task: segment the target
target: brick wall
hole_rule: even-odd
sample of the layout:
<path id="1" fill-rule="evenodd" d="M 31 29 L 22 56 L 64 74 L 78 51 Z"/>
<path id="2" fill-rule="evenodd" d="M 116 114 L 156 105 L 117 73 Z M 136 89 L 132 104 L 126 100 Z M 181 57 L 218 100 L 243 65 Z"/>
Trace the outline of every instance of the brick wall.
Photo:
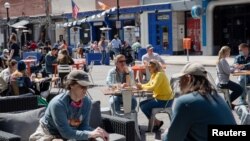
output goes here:
<path id="1" fill-rule="evenodd" d="M 45 14 L 45 0 L 0 0 L 0 18 L 5 18 L 6 16 L 6 10 L 3 5 L 4 5 L 5 1 L 8 1 L 10 3 L 10 7 L 9 11 L 10 17 L 30 16 L 40 15 Z"/>
<path id="2" fill-rule="evenodd" d="M 140 4 L 140 0 L 119 0 L 119 3 L 120 7 L 125 7 L 138 5 Z M 116 7 L 117 3 L 117 0 L 96 0 L 96 3 L 99 1 L 105 4 L 109 7 L 112 8 L 112 7 Z M 100 9 L 100 7 L 97 3 L 96 5 L 96 9 Z"/>

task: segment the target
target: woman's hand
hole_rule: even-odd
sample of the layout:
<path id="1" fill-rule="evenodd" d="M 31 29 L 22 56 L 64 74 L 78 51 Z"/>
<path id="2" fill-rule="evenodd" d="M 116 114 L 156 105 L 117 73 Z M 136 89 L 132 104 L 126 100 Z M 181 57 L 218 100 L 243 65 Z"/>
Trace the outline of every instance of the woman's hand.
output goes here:
<path id="1" fill-rule="evenodd" d="M 103 139 L 103 141 L 109 141 L 109 136 L 107 132 L 101 128 L 99 127 L 97 127 L 94 131 L 90 132 L 90 138 L 98 138 L 99 137 Z"/>

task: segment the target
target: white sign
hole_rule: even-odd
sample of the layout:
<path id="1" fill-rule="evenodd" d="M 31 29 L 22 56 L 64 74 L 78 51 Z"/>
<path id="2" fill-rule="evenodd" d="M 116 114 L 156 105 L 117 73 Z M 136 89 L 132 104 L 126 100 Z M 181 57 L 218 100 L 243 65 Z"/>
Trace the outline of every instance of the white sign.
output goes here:
<path id="1" fill-rule="evenodd" d="M 184 37 L 185 32 L 184 25 L 178 25 L 178 37 L 179 39 L 183 39 Z"/>

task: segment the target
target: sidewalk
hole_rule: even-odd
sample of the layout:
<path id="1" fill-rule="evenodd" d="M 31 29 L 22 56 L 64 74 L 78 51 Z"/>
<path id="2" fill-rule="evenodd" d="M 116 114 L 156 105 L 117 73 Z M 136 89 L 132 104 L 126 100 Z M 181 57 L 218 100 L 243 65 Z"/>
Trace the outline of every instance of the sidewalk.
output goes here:
<path id="1" fill-rule="evenodd" d="M 201 63 L 205 66 L 208 66 L 215 67 L 217 59 L 218 59 L 218 56 L 189 56 L 189 62 L 197 62 Z M 161 55 L 161 56 L 165 61 L 168 65 L 184 65 L 188 62 L 187 60 L 187 56 L 173 56 Z M 232 65 L 234 61 L 234 56 L 231 57 L 227 59 L 229 64 Z"/>

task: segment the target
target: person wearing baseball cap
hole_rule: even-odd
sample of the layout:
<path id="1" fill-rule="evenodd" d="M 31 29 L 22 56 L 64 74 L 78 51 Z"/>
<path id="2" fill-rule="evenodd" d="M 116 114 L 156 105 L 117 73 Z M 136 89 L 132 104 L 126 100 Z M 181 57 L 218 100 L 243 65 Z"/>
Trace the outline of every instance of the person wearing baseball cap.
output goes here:
<path id="1" fill-rule="evenodd" d="M 179 73 L 173 75 L 172 78 L 179 79 L 179 86 L 182 94 L 177 98 L 176 97 L 172 109 L 173 109 L 172 120 L 171 124 L 168 130 L 163 135 L 163 141 L 175 141 L 192 140 L 203 141 L 207 140 L 208 136 L 208 125 L 236 125 L 236 122 L 230 108 L 229 107 L 221 96 L 219 96 L 215 89 L 209 81 L 207 77 L 208 73 L 204 66 L 199 63 L 187 63 Z"/>
<path id="2" fill-rule="evenodd" d="M 85 96 L 89 85 L 91 85 L 89 79 L 88 74 L 81 70 L 73 70 L 68 74 L 66 82 L 66 88 L 68 91 L 58 95 L 51 100 L 45 112 L 45 115 L 41 118 L 40 123 L 35 133 L 30 136 L 30 141 L 44 140 L 63 139 L 88 140 L 92 138 L 96 138 L 100 137 L 105 141 L 109 140 L 108 134 L 106 131 L 99 127 L 93 130 L 89 125 L 91 105 L 91 100 Z"/>
<path id="3" fill-rule="evenodd" d="M 156 53 L 153 51 L 154 47 L 150 44 L 149 43 L 146 47 L 147 51 L 147 53 L 142 56 L 142 61 L 143 65 L 147 66 L 151 60 L 156 60 L 161 64 L 159 65 L 163 65 L 167 64 L 165 62 L 158 53 Z M 139 73 L 139 81 L 142 82 L 143 82 L 142 79 L 143 81 L 143 76 L 145 76 L 146 80 L 147 82 L 148 80 L 146 79 L 151 77 L 149 75 L 147 78 L 146 73 L 146 71 L 149 71 L 147 70 L 141 70 Z"/>

